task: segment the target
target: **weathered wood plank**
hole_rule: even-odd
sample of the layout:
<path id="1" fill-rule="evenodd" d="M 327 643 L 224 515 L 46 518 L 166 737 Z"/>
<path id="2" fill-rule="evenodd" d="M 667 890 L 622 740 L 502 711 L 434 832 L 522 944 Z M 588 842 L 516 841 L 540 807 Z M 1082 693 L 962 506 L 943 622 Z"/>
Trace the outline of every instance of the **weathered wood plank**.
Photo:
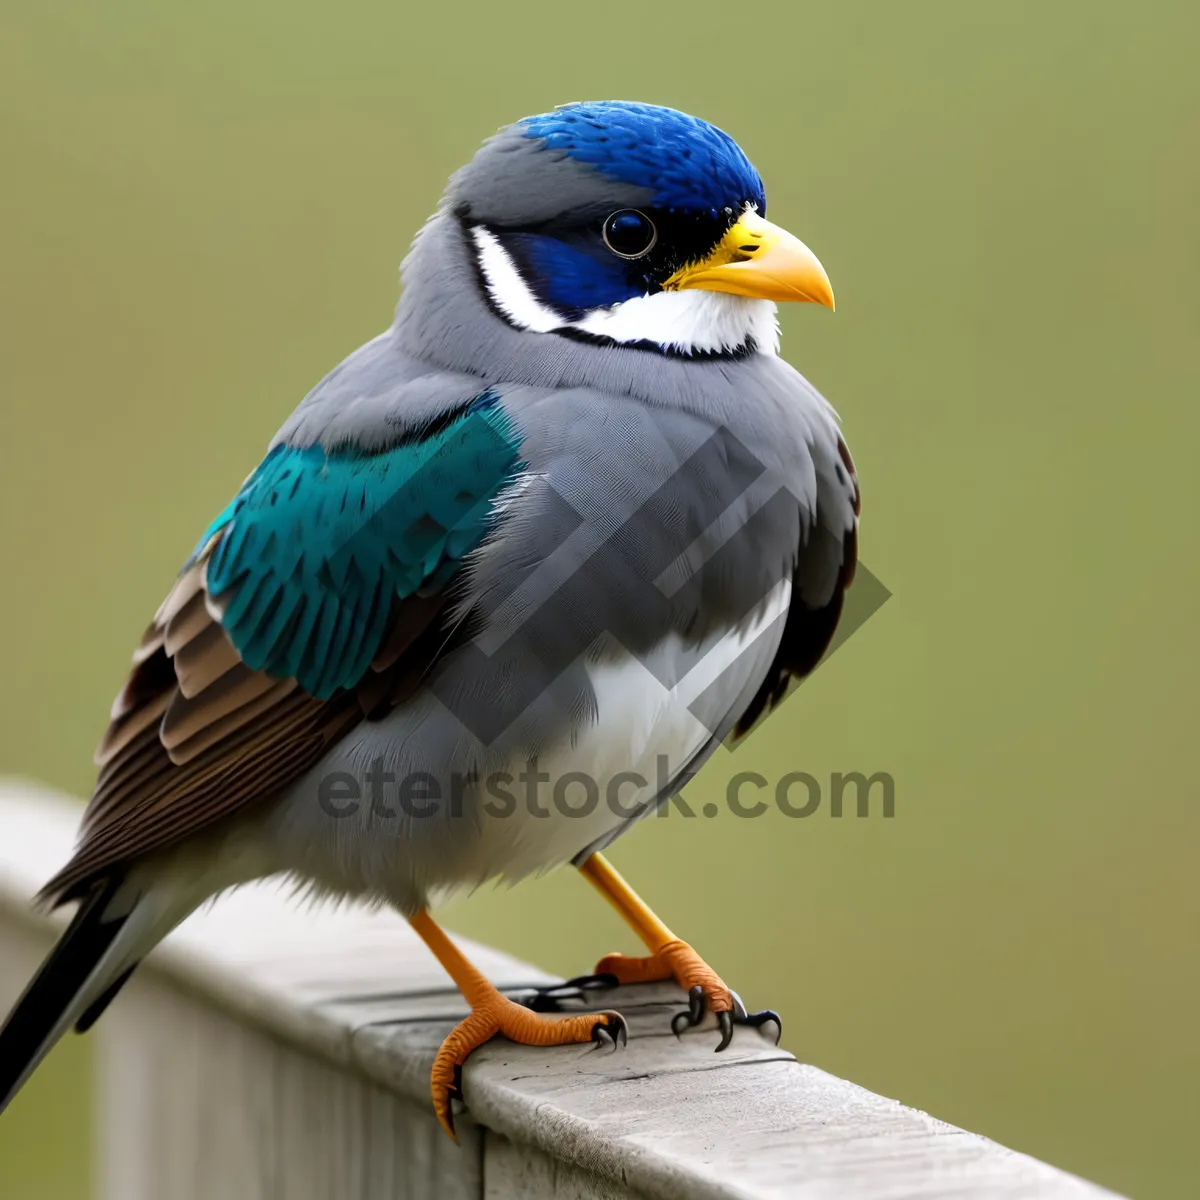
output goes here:
<path id="1" fill-rule="evenodd" d="M 452 1200 L 476 1200 L 482 1189 L 481 1131 L 468 1126 L 458 1148 L 446 1139 L 423 1105 L 396 1095 L 364 1078 L 287 1044 L 157 979 L 140 980 L 110 1015 L 111 1027 L 99 1032 L 104 1195 L 115 1200 L 256 1200 L 268 1196 L 289 1200 L 410 1200 L 436 1196 Z"/>
<path id="2" fill-rule="evenodd" d="M 620 1008 L 630 1023 L 630 1046 L 620 1053 L 579 1046 L 546 1051 L 495 1041 L 473 1056 L 463 1078 L 470 1114 L 459 1119 L 464 1143 L 456 1148 L 438 1131 L 427 1102 L 433 1052 L 465 1007 L 447 977 L 403 921 L 389 913 L 296 904 L 274 883 L 242 890 L 186 923 L 150 961 L 99 1027 L 106 1194 L 126 1200 L 285 1196 L 289 1199 L 520 1196 L 541 1200 L 793 1197 L 1100 1197 L 1109 1192 L 808 1066 L 746 1029 L 718 1060 L 710 1036 L 674 1039 L 666 1019 L 683 1001 L 678 990 L 664 984 L 606 994 L 603 1006 Z M 48 945 L 52 922 L 27 910 L 28 898 L 68 853 L 78 807 L 30 785 L 0 786 L 0 937 L 28 946 L 31 935 Z M 514 992 L 548 980 L 544 973 L 487 948 L 464 943 L 465 949 L 499 985 Z M 30 953 L 0 963 L 0 1004 L 9 1001 L 23 983 Z"/>

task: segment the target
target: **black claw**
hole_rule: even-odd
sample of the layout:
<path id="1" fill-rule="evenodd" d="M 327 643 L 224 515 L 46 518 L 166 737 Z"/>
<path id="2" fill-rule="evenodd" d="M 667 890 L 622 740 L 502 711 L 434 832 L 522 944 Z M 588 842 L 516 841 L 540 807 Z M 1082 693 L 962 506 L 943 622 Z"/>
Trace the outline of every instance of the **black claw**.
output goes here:
<path id="1" fill-rule="evenodd" d="M 588 992 L 616 987 L 619 981 L 614 975 L 607 973 L 602 974 L 579 976 L 559 984 L 545 986 L 534 990 L 531 996 L 521 1001 L 527 1007 L 536 1012 L 550 1013 L 562 1011 L 562 1001 L 582 999 Z"/>
<path id="2" fill-rule="evenodd" d="M 763 1010 L 756 1013 L 745 1015 L 735 1020 L 737 1024 L 759 1029 L 765 1025 L 770 1024 L 775 1025 L 774 1043 L 778 1046 L 782 1035 L 782 1020 L 774 1010 Z"/>
<path id="3" fill-rule="evenodd" d="M 611 1050 L 627 1045 L 628 1036 L 626 1023 L 622 1017 L 615 1016 L 609 1018 L 606 1022 L 593 1027 L 592 1034 L 592 1040 L 598 1044 Z"/>
<path id="4" fill-rule="evenodd" d="M 620 982 L 614 974 L 607 973 L 583 975 L 566 981 L 559 987 L 584 991 L 615 988 Z"/>
<path id="5" fill-rule="evenodd" d="M 716 1049 L 718 1053 L 728 1048 L 732 1042 L 734 1028 L 740 1025 L 759 1029 L 767 1025 L 774 1025 L 773 1042 L 778 1045 L 782 1035 L 782 1023 L 778 1014 L 771 1009 L 749 1014 L 737 992 L 731 992 L 732 1009 L 715 1013 L 720 1036 Z M 678 1013 L 672 1018 L 671 1029 L 677 1038 L 689 1028 L 699 1025 L 708 1003 L 701 987 L 697 986 L 690 989 L 688 996 L 688 1009 Z"/>
<path id="6" fill-rule="evenodd" d="M 453 1087 L 449 1090 L 450 1099 L 466 1103 L 462 1091 L 462 1066 L 459 1064 L 455 1066 Z M 449 1118 L 451 1126 L 453 1127 L 453 1110 L 451 1109 Z"/>
<path id="7" fill-rule="evenodd" d="M 721 1039 L 716 1049 L 718 1053 L 724 1051 L 730 1044 L 733 1038 L 734 1018 L 730 1011 L 722 1011 L 717 1014 L 718 1025 L 721 1032 Z"/>

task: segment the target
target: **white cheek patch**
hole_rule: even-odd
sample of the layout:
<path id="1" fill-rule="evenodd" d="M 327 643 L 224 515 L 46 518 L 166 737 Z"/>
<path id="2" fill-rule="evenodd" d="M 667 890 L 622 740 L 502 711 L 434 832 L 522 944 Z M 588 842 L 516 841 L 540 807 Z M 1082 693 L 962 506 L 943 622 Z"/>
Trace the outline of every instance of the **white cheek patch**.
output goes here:
<path id="1" fill-rule="evenodd" d="M 775 303 L 770 301 L 699 290 L 658 293 L 636 297 L 615 305 L 591 310 L 578 320 L 569 321 L 538 299 L 497 237 L 479 225 L 471 228 L 479 265 L 490 299 L 506 319 L 517 328 L 543 333 L 572 329 L 621 343 L 651 342 L 664 350 L 682 353 L 723 353 L 743 349 L 750 341 L 760 353 L 777 354 L 779 334 Z"/>
<path id="2" fill-rule="evenodd" d="M 564 321 L 557 313 L 541 303 L 525 283 L 512 259 L 493 233 L 479 225 L 470 229 L 476 245 L 479 265 L 491 300 L 510 322 L 520 328 L 537 332 L 549 332 L 563 327 Z"/>

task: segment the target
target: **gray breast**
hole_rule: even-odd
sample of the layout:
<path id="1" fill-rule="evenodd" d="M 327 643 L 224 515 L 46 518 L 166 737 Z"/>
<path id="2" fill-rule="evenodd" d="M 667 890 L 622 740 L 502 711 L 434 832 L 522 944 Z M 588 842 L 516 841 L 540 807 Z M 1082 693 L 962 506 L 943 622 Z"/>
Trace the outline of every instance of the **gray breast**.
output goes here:
<path id="1" fill-rule="evenodd" d="M 410 290 L 390 331 L 356 353 L 314 390 L 279 435 L 292 444 L 386 446 L 487 391 L 498 397 L 522 436 L 523 477 L 500 498 L 496 527 L 458 583 L 459 644 L 414 697 L 382 721 L 362 725 L 295 786 L 274 819 L 291 861 L 340 890 L 377 892 L 408 909 L 445 887 L 563 859 L 614 833 L 555 822 L 488 823 L 476 781 L 534 755 L 567 763 L 605 719 L 596 682 L 606 668 L 633 661 L 662 685 L 683 678 L 728 631 L 759 618 L 782 582 L 793 600 L 817 611 L 830 603 L 844 577 L 845 547 L 855 528 L 856 489 L 841 456 L 836 421 L 827 404 L 795 370 L 773 355 L 701 363 L 515 330 L 487 310 L 453 216 L 442 212 L 424 229 L 405 268 Z M 709 732 L 672 770 L 693 770 L 769 683 L 783 634 L 782 620 L 766 620 L 745 655 L 693 701 L 699 721 Z M 401 780 L 427 773 L 445 801 L 434 815 L 416 819 L 392 804 L 390 816 L 361 803 L 353 816 L 333 821 L 318 802 L 321 783 L 342 771 L 362 780 L 376 767 Z"/>

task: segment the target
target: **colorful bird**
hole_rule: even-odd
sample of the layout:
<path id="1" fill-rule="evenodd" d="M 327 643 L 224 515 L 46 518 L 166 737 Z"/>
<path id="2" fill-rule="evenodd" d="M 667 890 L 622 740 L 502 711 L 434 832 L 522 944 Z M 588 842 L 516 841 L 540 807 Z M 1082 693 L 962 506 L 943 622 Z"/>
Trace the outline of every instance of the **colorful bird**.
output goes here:
<path id="1" fill-rule="evenodd" d="M 432 1069 L 433 1106 L 449 1133 L 462 1062 L 496 1033 L 529 1045 L 625 1040 L 618 1013 L 551 1016 L 505 997 L 463 957 L 427 912 L 446 893 L 571 862 L 607 897 L 647 946 L 649 957 L 605 956 L 595 970 L 603 983 L 674 979 L 690 994 L 675 1030 L 715 1013 L 723 1050 L 739 1021 L 757 1022 L 710 966 L 648 909 L 599 851 L 688 782 L 719 743 L 745 732 L 818 662 L 835 629 L 856 560 L 858 481 L 831 408 L 778 353 L 776 301 L 834 302 L 820 262 L 797 238 L 767 221 L 763 181 L 736 143 L 713 125 L 670 109 L 625 101 L 570 104 L 502 129 L 455 176 L 403 265 L 403 291 L 392 328 L 349 356 L 302 401 L 228 507 L 206 530 L 142 640 L 97 756 L 100 772 L 74 857 L 43 889 L 48 903 L 79 902 L 74 920 L 0 1031 L 0 1108 L 66 1031 L 89 1029 L 148 951 L 214 893 L 282 872 L 323 893 L 387 902 L 406 917 L 462 990 L 472 1012 L 446 1039 Z"/>

